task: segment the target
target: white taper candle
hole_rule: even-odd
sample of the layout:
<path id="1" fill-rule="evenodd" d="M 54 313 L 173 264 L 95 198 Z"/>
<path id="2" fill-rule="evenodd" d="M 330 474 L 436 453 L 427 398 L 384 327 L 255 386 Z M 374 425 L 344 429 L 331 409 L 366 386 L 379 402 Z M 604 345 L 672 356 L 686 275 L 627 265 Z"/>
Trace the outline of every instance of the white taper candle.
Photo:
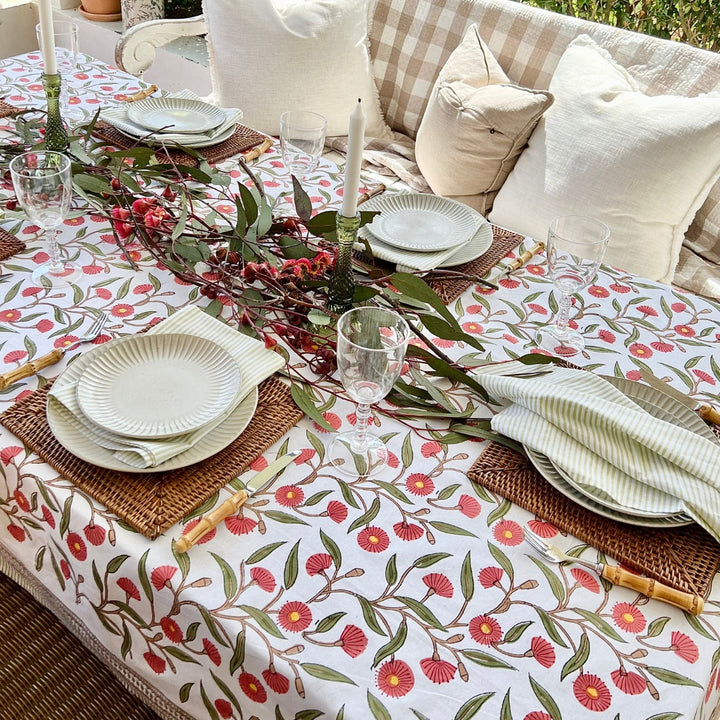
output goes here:
<path id="1" fill-rule="evenodd" d="M 39 15 L 41 50 L 44 62 L 44 70 L 45 74 L 52 75 L 57 73 L 57 66 L 55 52 L 55 48 L 53 18 L 53 13 L 51 5 L 51 0 L 39 0 Z"/>
<path id="2" fill-rule="evenodd" d="M 364 142 L 365 118 L 362 108 L 360 98 L 349 119 L 348 141 L 347 156 L 346 160 L 341 214 L 345 217 L 355 217 L 357 210 L 358 193 L 360 184 L 360 175 Z"/>

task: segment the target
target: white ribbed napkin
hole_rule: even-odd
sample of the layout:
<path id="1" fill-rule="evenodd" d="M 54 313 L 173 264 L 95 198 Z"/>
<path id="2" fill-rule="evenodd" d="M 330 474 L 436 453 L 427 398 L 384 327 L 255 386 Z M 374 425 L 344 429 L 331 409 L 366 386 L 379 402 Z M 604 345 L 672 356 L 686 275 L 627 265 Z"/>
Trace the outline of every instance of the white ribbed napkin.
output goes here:
<path id="1" fill-rule="evenodd" d="M 77 425 L 98 445 L 113 451 L 114 456 L 129 466 L 136 468 L 154 467 L 191 448 L 229 416 L 252 389 L 283 366 L 284 360 L 279 354 L 265 348 L 264 343 L 249 337 L 209 315 L 196 306 L 187 306 L 149 330 L 147 334 L 171 334 L 176 333 L 196 336 L 215 342 L 229 353 L 240 369 L 240 386 L 233 401 L 226 411 L 208 424 L 191 432 L 170 438 L 153 440 L 122 437 L 107 431 L 91 422 L 81 411 L 77 398 L 77 383 L 70 383 L 58 389 L 53 387 L 49 394 L 71 413 Z"/>
<path id="2" fill-rule="evenodd" d="M 512 402 L 492 419 L 492 428 L 547 456 L 555 465 L 564 470 L 577 482 L 605 493 L 616 501 L 630 508 L 651 504 L 659 510 L 678 505 L 672 498 L 680 498 L 691 516 L 720 542 L 720 445 L 692 432 L 653 417 L 605 380 L 587 371 L 556 367 L 552 372 L 532 377 L 505 376 L 477 369 L 478 379 L 491 396 Z"/>
<path id="3" fill-rule="evenodd" d="M 208 132 L 198 133 L 180 133 L 154 132 L 130 120 L 128 116 L 128 104 L 124 103 L 119 105 L 101 110 L 99 118 L 128 134 L 135 137 L 143 137 L 151 135 L 154 139 L 172 143 L 183 144 L 208 143 L 219 136 L 240 121 L 244 115 L 239 108 L 221 108 L 225 116 L 225 120 L 217 127 Z M 184 90 L 177 93 L 170 93 L 165 97 L 196 100 L 202 99 L 190 90 Z"/>

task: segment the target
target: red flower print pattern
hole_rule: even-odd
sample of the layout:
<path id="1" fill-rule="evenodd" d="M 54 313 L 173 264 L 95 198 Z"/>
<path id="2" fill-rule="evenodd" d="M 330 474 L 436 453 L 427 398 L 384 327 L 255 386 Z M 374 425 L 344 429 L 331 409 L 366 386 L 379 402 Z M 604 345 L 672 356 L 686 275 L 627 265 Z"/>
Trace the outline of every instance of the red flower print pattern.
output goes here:
<path id="1" fill-rule="evenodd" d="M 539 664 L 546 668 L 550 667 L 554 664 L 556 657 L 554 647 L 545 639 L 539 636 L 531 638 L 531 652 Z"/>
<path id="2" fill-rule="evenodd" d="M 527 523 L 529 528 L 536 534 L 543 538 L 550 538 L 555 537 L 558 533 L 557 528 L 552 524 L 546 521 L 532 519 Z"/>
<path id="3" fill-rule="evenodd" d="M 421 526 L 403 521 L 393 525 L 393 530 L 400 539 L 407 541 L 411 541 L 419 539 L 424 535 L 424 531 Z"/>
<path id="4" fill-rule="evenodd" d="M 407 694 L 414 686 L 414 675 L 410 667 L 404 661 L 398 660 L 392 660 L 382 664 L 377 673 L 376 680 L 377 685 L 380 691 L 386 695 L 395 698 L 401 697 Z"/>
<path id="5" fill-rule="evenodd" d="M 424 584 L 429 588 L 430 592 L 429 594 L 435 594 L 445 598 L 451 598 L 455 592 L 451 582 L 444 574 L 438 573 L 431 573 L 422 578 Z"/>
<path id="6" fill-rule="evenodd" d="M 150 668 L 157 674 L 161 674 L 165 672 L 166 666 L 166 661 L 161 657 L 152 652 L 148 651 L 149 652 L 145 652 L 143 656 Z"/>
<path id="7" fill-rule="evenodd" d="M 10 446 L 3 448 L 0 452 L 0 460 L 5 466 L 9 465 L 11 460 L 15 457 L 22 452 L 22 447 L 16 446 Z"/>
<path id="8" fill-rule="evenodd" d="M 339 643 L 345 653 L 353 658 L 358 656 L 367 648 L 368 640 L 363 630 L 356 626 L 350 624 L 345 627 L 340 636 Z"/>
<path id="9" fill-rule="evenodd" d="M 637 357 L 643 358 L 647 358 L 652 357 L 653 353 L 652 349 L 644 344 L 638 343 L 632 343 L 628 348 L 629 352 L 633 355 Z"/>
<path id="10" fill-rule="evenodd" d="M 151 574 L 151 582 L 157 591 L 159 591 L 166 586 L 170 587 L 170 581 L 176 572 L 178 568 L 168 565 L 164 565 L 153 570 Z"/>
<path id="11" fill-rule="evenodd" d="M 362 549 L 372 553 L 377 553 L 385 551 L 389 545 L 389 537 L 383 529 L 376 526 L 371 526 L 361 531 L 357 537 L 358 544 Z"/>
<path id="12" fill-rule="evenodd" d="M 106 533 L 105 529 L 98 525 L 91 523 L 84 527 L 83 531 L 86 538 L 92 545 L 97 546 L 101 545 L 105 539 Z"/>
<path id="13" fill-rule="evenodd" d="M 198 545 L 203 544 L 211 540 L 215 537 L 217 531 L 216 527 L 212 528 L 195 543 Z M 200 521 L 200 518 L 196 518 L 188 522 L 185 526 L 183 530 L 183 535 L 187 535 Z"/>
<path id="14" fill-rule="evenodd" d="M 140 600 L 140 595 L 139 591 L 137 587 L 133 581 L 126 577 L 122 577 L 117 580 L 117 584 L 126 594 L 129 599 Z"/>
<path id="15" fill-rule="evenodd" d="M 322 573 L 330 567 L 333 563 L 332 556 L 326 553 L 319 553 L 310 556 L 306 562 L 305 568 L 308 575 L 313 576 Z"/>
<path id="16" fill-rule="evenodd" d="M 288 692 L 290 684 L 287 677 L 275 671 L 273 667 L 262 672 L 263 678 L 270 689 L 277 694 L 284 694 Z"/>
<path id="17" fill-rule="evenodd" d="M 160 624 L 164 634 L 170 641 L 177 644 L 183 641 L 183 635 L 182 631 L 172 618 L 166 616 L 160 619 Z"/>
<path id="18" fill-rule="evenodd" d="M 516 522 L 509 520 L 502 520 L 493 527 L 493 534 L 496 540 L 506 546 L 516 546 L 522 543 L 524 538 L 523 532 L 521 526 Z"/>
<path id="19" fill-rule="evenodd" d="M 276 586 L 276 582 L 274 577 L 271 572 L 264 568 L 260 567 L 254 567 L 250 572 L 250 577 L 260 588 L 266 592 L 273 592 Z"/>
<path id="20" fill-rule="evenodd" d="M 532 711 L 525 716 L 522 720 L 552 720 L 552 717 L 548 713 L 541 711 Z"/>
<path id="21" fill-rule="evenodd" d="M 571 568 L 571 574 L 579 585 L 593 593 L 599 593 L 600 590 L 600 586 L 596 578 L 586 571 L 580 568 Z"/>
<path id="22" fill-rule="evenodd" d="M 342 522 L 347 518 L 348 510 L 344 504 L 334 500 L 329 502 L 326 510 L 327 514 L 333 522 L 340 524 Z"/>
<path id="23" fill-rule="evenodd" d="M 671 635 L 671 649 L 682 659 L 692 664 L 696 662 L 699 657 L 699 653 L 697 645 L 690 637 L 683 633 L 678 631 L 673 631 Z"/>
<path id="24" fill-rule="evenodd" d="M 607 710 L 611 703 L 611 695 L 609 690 L 605 684 L 598 676 L 591 674 L 582 674 L 573 682 L 573 691 L 576 698 L 584 707 L 594 712 L 601 712 Z"/>
<path id="25" fill-rule="evenodd" d="M 641 632 L 646 627 L 646 620 L 641 611 L 636 607 L 626 602 L 622 602 L 615 605 L 612 610 L 613 619 L 618 627 L 628 632 L 635 633 Z"/>
<path id="26" fill-rule="evenodd" d="M 611 673 L 611 678 L 613 682 L 623 693 L 631 695 L 637 695 L 643 693 L 647 687 L 647 682 L 642 676 L 636 673 L 627 671 L 623 668 L 619 668 Z"/>
<path id="27" fill-rule="evenodd" d="M 471 637 L 477 642 L 482 645 L 490 645 L 499 641 L 502 637 L 502 630 L 498 622 L 493 618 L 489 616 L 477 616 L 471 620 L 468 627 Z"/>
<path id="28" fill-rule="evenodd" d="M 481 504 L 474 498 L 466 494 L 462 494 L 459 499 L 458 506 L 463 515 L 472 519 L 478 516 L 481 512 Z"/>
<path id="29" fill-rule="evenodd" d="M 457 667 L 449 662 L 434 657 L 420 660 L 420 666 L 422 671 L 431 682 L 438 684 L 442 684 L 451 681 L 455 674 Z"/>
<path id="30" fill-rule="evenodd" d="M 500 567 L 490 567 L 482 568 L 478 575 L 478 580 L 485 589 L 495 586 L 499 587 L 500 582 L 502 579 L 504 572 Z"/>
<path id="31" fill-rule="evenodd" d="M 287 485 L 279 488 L 275 493 L 275 499 L 281 506 L 293 508 L 301 504 L 304 500 L 304 491 L 299 486 L 293 485 Z"/>
<path id="32" fill-rule="evenodd" d="M 215 708 L 220 717 L 226 720 L 232 717 L 233 709 L 231 703 L 224 699 L 220 698 L 215 700 L 214 703 Z"/>
<path id="33" fill-rule="evenodd" d="M 264 703 L 267 699 L 267 693 L 264 687 L 261 683 L 259 679 L 250 673 L 244 672 L 238 678 L 239 686 L 246 696 L 252 700 L 259 703 Z"/>
<path id="34" fill-rule="evenodd" d="M 307 605 L 298 601 L 291 601 L 284 604 L 280 609 L 278 613 L 278 620 L 283 629 L 293 632 L 300 632 L 306 629 L 310 624 L 312 620 L 312 613 Z"/>
<path id="35" fill-rule="evenodd" d="M 87 550 L 85 542 L 79 534 L 74 532 L 70 532 L 67 537 L 67 541 L 68 547 L 72 555 L 78 560 L 83 561 L 87 558 Z"/>
<path id="36" fill-rule="evenodd" d="M 220 666 L 221 662 L 221 657 L 218 649 L 209 639 L 203 638 L 202 642 L 205 653 L 214 665 Z"/>
<path id="37" fill-rule="evenodd" d="M 256 520 L 239 515 L 234 515 L 225 519 L 224 523 L 227 529 L 234 535 L 242 535 L 251 533 L 256 528 L 257 524 Z"/>
<path id="38" fill-rule="evenodd" d="M 430 441 L 422 444 L 421 448 L 421 453 L 423 457 L 427 458 L 437 456 L 442 450 L 442 446 L 436 441 Z"/>
<path id="39" fill-rule="evenodd" d="M 24 494 L 19 490 L 14 490 L 13 497 L 18 507 L 21 511 L 26 512 L 30 511 L 30 504 Z"/>
<path id="40" fill-rule="evenodd" d="M 415 495 L 422 496 L 427 496 L 435 489 L 434 481 L 427 475 L 423 473 L 412 473 L 406 480 L 406 486 L 409 492 Z"/>

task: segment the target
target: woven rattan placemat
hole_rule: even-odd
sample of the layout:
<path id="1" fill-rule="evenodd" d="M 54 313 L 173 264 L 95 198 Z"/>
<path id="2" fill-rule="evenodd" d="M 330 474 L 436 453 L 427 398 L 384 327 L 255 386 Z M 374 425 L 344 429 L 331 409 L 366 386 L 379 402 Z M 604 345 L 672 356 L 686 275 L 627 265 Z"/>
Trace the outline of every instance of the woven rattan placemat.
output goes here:
<path id="1" fill-rule="evenodd" d="M 26 249 L 26 244 L 0 227 L 0 261 L 6 260 L 17 253 Z"/>
<path id="2" fill-rule="evenodd" d="M 203 502 L 248 467 L 250 463 L 298 422 L 303 414 L 292 401 L 289 388 L 276 377 L 271 377 L 259 385 L 259 400 L 255 415 L 246 429 L 234 442 L 208 459 L 185 468 L 161 473 L 126 473 L 100 468 L 76 457 L 58 442 L 49 427 L 46 417 L 47 393 L 52 383 L 47 384 L 2 413 L 0 422 L 63 476 L 114 512 L 122 519 L 147 537 L 154 539 Z"/>
<path id="3" fill-rule="evenodd" d="M 492 225 L 493 240 L 490 248 L 482 256 L 462 265 L 451 268 L 451 270 L 473 276 L 482 277 L 492 269 L 505 255 L 516 247 L 524 240 L 524 236 Z M 462 277 L 433 279 L 432 273 L 428 276 L 429 284 L 446 305 L 453 302 L 475 281 Z"/>
<path id="4" fill-rule="evenodd" d="M 45 608 L 34 600 L 32 596 L 0 572 L 0 706 L 0 717 L 15 720 L 36 720 L 40 718 L 60 720 L 160 720 L 158 715 L 127 692 L 104 665 Z"/>
<path id="5" fill-rule="evenodd" d="M 525 456 L 497 443 L 491 443 L 468 472 L 469 478 L 555 525 L 559 529 L 573 535 L 630 567 L 679 590 L 696 593 L 708 598 L 714 576 L 720 564 L 720 545 L 696 523 L 681 527 L 655 528 L 638 527 L 604 518 L 578 505 L 551 486 L 534 468 Z"/>
<path id="6" fill-rule="evenodd" d="M 226 140 L 215 145 L 196 149 L 209 163 L 216 163 L 252 148 L 262 143 L 267 136 L 242 125 L 238 125 L 234 134 Z M 98 121 L 95 126 L 93 134 L 97 137 L 113 144 L 121 149 L 127 149 L 143 144 L 138 141 L 127 136 L 111 125 L 102 121 Z M 155 153 L 160 157 L 166 155 L 174 163 L 191 167 L 197 167 L 199 163 L 195 157 L 179 149 L 168 148 L 164 149 L 160 148 Z"/>

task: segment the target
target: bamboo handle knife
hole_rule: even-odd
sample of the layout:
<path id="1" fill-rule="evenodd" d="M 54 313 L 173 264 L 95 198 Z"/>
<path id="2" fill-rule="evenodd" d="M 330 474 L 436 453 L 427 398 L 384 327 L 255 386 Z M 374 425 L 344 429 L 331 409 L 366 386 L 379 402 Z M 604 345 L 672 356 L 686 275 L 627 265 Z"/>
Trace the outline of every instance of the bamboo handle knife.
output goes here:
<path id="1" fill-rule="evenodd" d="M 19 367 L 0 375 L 0 390 L 4 389 L 23 378 L 31 376 L 37 373 L 42 369 L 52 365 L 60 361 L 65 351 L 61 348 L 57 348 Z"/>

